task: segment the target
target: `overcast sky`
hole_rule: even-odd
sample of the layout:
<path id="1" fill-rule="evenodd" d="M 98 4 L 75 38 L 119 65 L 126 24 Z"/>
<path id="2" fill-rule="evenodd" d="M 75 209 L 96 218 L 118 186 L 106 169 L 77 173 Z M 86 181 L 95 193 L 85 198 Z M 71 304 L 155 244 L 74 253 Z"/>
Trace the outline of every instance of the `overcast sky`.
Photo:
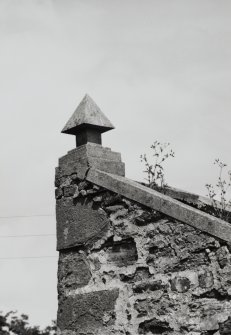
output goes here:
<path id="1" fill-rule="evenodd" d="M 59 158 L 75 146 L 74 136 L 59 133 L 85 94 L 89 94 L 117 128 L 103 135 L 103 144 L 121 153 L 126 166 L 126 176 L 138 180 L 143 180 L 142 166 L 139 160 L 140 154 L 146 152 L 153 141 L 170 142 L 177 156 L 166 164 L 166 180 L 170 185 L 205 195 L 205 182 L 216 183 L 217 170 L 212 163 L 217 156 L 231 166 L 230 146 L 231 68 L 231 0 L 83 0 L 0 0 L 0 144 L 1 164 L 0 169 L 1 187 L 0 216 L 26 216 L 43 214 L 52 215 L 47 217 L 37 217 L 0 219 L 0 257 L 57 256 L 55 249 L 55 236 L 18 238 L 2 238 L 1 235 L 44 234 L 55 234 L 54 170 Z M 53 258 L 0 260 L 0 310 L 18 310 L 29 315 L 32 323 L 44 326 L 57 316 L 56 283 L 57 257 Z"/>

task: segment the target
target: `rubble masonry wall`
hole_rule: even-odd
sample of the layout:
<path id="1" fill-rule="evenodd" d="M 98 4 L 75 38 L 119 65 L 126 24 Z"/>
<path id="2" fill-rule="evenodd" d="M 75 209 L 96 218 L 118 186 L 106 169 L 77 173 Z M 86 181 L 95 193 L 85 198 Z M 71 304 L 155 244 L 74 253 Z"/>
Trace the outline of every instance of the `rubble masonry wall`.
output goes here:
<path id="1" fill-rule="evenodd" d="M 56 175 L 57 223 L 57 247 L 59 251 L 58 284 L 59 305 L 58 314 L 58 326 L 60 334 L 67 335 L 127 335 L 150 334 L 175 335 L 181 334 L 196 335 L 231 335 L 231 283 L 230 244 L 159 212 L 87 181 L 83 178 L 79 179 L 77 174 L 70 170 L 68 175 L 65 171 Z"/>

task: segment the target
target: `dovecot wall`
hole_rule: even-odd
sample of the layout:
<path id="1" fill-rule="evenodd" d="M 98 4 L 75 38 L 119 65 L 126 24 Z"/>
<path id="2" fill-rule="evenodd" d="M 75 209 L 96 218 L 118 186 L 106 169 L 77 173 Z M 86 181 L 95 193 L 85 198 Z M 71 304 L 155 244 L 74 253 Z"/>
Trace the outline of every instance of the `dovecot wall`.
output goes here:
<path id="1" fill-rule="evenodd" d="M 176 335 L 180 334 L 197 335 L 231 335 L 231 225 L 180 201 L 125 178 L 124 167 L 120 154 L 98 144 L 87 141 L 60 159 L 56 172 L 55 184 L 56 188 L 57 245 L 59 253 L 58 276 L 58 333 L 64 335 L 128 335 L 149 334 Z"/>

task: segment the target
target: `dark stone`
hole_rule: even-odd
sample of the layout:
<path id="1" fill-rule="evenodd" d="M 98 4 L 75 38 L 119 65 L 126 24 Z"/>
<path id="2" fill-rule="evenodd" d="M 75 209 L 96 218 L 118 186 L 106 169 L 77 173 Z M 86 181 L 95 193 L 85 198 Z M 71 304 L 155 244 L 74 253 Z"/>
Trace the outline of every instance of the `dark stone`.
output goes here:
<path id="1" fill-rule="evenodd" d="M 214 288 L 212 290 L 205 292 L 201 294 L 200 293 L 200 298 L 215 299 L 218 301 L 230 301 L 231 299 L 231 297 L 226 294 L 227 293 L 221 290 L 223 289 L 219 290 L 218 290 Z"/>
<path id="2" fill-rule="evenodd" d="M 96 129 L 85 128 L 80 130 L 76 134 L 76 145 L 77 147 L 85 144 L 89 142 L 100 144 L 102 144 L 101 136 L 101 132 Z"/>
<path id="3" fill-rule="evenodd" d="M 60 199 L 63 195 L 63 192 L 61 188 L 57 188 L 55 191 L 55 197 L 56 199 Z"/>
<path id="4" fill-rule="evenodd" d="M 204 253 L 207 248 L 213 249 L 217 247 L 215 247 L 216 242 L 214 238 L 206 235 L 205 234 L 200 232 L 189 226 L 180 224 L 181 225 L 177 226 L 175 231 L 173 231 L 174 236 L 174 244 L 178 246 L 179 247 L 179 251 L 184 257 L 184 255 L 189 256 L 193 253 L 198 253 L 204 251 Z"/>
<path id="5" fill-rule="evenodd" d="M 213 277 L 213 275 L 211 271 L 207 271 L 209 272 L 205 272 L 201 274 L 200 274 L 198 279 L 199 281 L 199 286 L 202 288 L 208 288 L 212 287 L 214 282 Z"/>
<path id="6" fill-rule="evenodd" d="M 135 310 L 138 312 L 138 317 L 143 317 L 150 314 L 153 314 L 153 312 L 157 315 L 167 315 L 171 314 L 172 310 L 171 307 L 171 301 L 167 300 L 167 301 L 163 298 L 162 298 L 164 293 L 160 290 L 159 290 L 154 293 L 156 294 L 152 294 L 151 297 L 147 295 L 147 297 L 142 299 L 137 299 L 134 305 Z"/>
<path id="7" fill-rule="evenodd" d="M 169 246 L 165 247 L 167 248 L 156 249 L 156 247 L 151 247 L 149 251 L 153 253 L 148 255 L 147 259 L 147 263 L 148 265 L 152 265 L 156 270 L 156 271 L 163 272 L 170 272 L 175 265 L 176 264 L 178 264 L 178 262 L 176 263 L 177 258 L 175 255 L 174 249 L 173 249 Z"/>
<path id="8" fill-rule="evenodd" d="M 200 266 L 208 265 L 210 264 L 209 259 L 206 253 L 204 252 L 194 253 L 188 254 L 184 254 L 183 250 L 182 253 L 178 262 L 176 263 L 178 264 L 173 264 L 172 270 L 175 271 L 182 271 L 190 269 L 195 269 L 200 268 Z"/>
<path id="9" fill-rule="evenodd" d="M 78 182 L 78 177 L 76 173 L 74 173 L 71 175 L 71 179 L 76 182 L 77 180 Z"/>
<path id="10" fill-rule="evenodd" d="M 228 320 L 227 320 L 223 323 L 219 325 L 219 329 L 220 335 L 230 335 L 231 333 L 231 317 L 229 317 Z"/>
<path id="11" fill-rule="evenodd" d="M 188 278 L 184 277 L 175 277 L 175 278 L 171 280 L 171 289 L 180 293 L 183 293 L 188 291 L 190 287 L 190 280 Z"/>
<path id="12" fill-rule="evenodd" d="M 151 275 L 148 268 L 142 267 L 138 267 L 136 270 L 133 280 L 135 281 L 139 281 L 150 278 L 151 276 Z"/>
<path id="13" fill-rule="evenodd" d="M 115 205 L 121 202 L 122 202 L 122 197 L 118 194 L 112 194 L 108 192 L 104 194 L 103 201 L 104 206 L 110 206 L 115 204 Z"/>
<path id="14" fill-rule="evenodd" d="M 137 268 L 135 273 L 127 275 L 123 274 L 120 275 L 120 277 L 121 281 L 128 282 L 134 282 L 139 281 L 150 278 L 151 276 L 151 275 L 148 268 L 144 267 L 141 267 Z"/>
<path id="15" fill-rule="evenodd" d="M 138 258 L 136 245 L 135 241 L 131 238 L 128 239 L 114 242 L 115 241 L 110 242 L 112 243 L 107 249 L 107 253 L 108 257 L 107 261 L 110 263 L 114 263 L 116 265 L 120 267 L 130 265 L 135 263 L 136 262 Z"/>
<path id="16" fill-rule="evenodd" d="M 58 287 L 59 293 L 63 293 L 65 288 L 70 289 L 76 289 L 84 286 L 88 284 L 91 278 L 90 268 L 87 261 L 85 254 L 74 251 L 70 251 L 66 252 L 60 252 L 58 268 Z"/>
<path id="17" fill-rule="evenodd" d="M 62 198 L 61 200 L 57 200 L 56 214 L 57 222 L 57 249 L 60 250 L 67 248 L 78 246 L 85 245 L 102 237 L 102 233 L 108 228 L 109 222 L 105 213 L 101 210 L 92 202 L 85 199 L 78 200 L 76 201 L 71 198 Z"/>
<path id="18" fill-rule="evenodd" d="M 151 222 L 155 222 L 162 218 L 163 216 L 164 215 L 159 212 L 155 211 L 150 211 L 144 210 L 140 215 L 135 218 L 134 223 L 139 226 L 143 226 L 149 224 Z"/>
<path id="19" fill-rule="evenodd" d="M 87 195 L 87 191 L 83 189 L 79 192 L 83 198 L 84 197 Z"/>
<path id="20" fill-rule="evenodd" d="M 83 181 L 79 183 L 78 186 L 79 191 L 84 190 L 85 190 L 91 186 L 91 184 L 90 183 L 86 181 Z"/>
<path id="21" fill-rule="evenodd" d="M 55 170 L 55 187 L 59 187 L 60 186 L 61 172 L 59 167 L 56 167 Z"/>
<path id="22" fill-rule="evenodd" d="M 76 190 L 76 186 L 72 185 L 68 186 L 63 187 L 63 192 L 65 197 L 69 197 L 73 196 Z"/>
<path id="23" fill-rule="evenodd" d="M 147 299 L 140 299 L 136 301 L 134 305 L 135 310 L 138 312 L 138 317 L 142 317 L 147 315 L 148 313 L 148 304 Z"/>
<path id="24" fill-rule="evenodd" d="M 161 282 L 163 281 L 159 280 L 155 280 L 157 281 L 144 281 L 140 283 L 138 283 L 133 286 L 133 292 L 136 293 L 142 293 L 146 291 L 153 291 L 162 290 L 166 289 L 166 285 Z"/>
<path id="25" fill-rule="evenodd" d="M 230 263 L 230 255 L 227 247 L 224 246 L 219 249 L 218 250 L 216 253 L 217 259 L 219 264 L 221 268 L 223 268 Z"/>
<path id="26" fill-rule="evenodd" d="M 153 320 L 145 320 L 144 322 L 140 323 L 138 331 L 139 334 L 151 334 L 149 333 L 156 334 L 163 334 L 163 333 L 171 331 L 172 329 L 166 321 L 162 321 L 155 318 L 151 319 Z"/>
<path id="27" fill-rule="evenodd" d="M 168 246 L 166 241 L 163 240 L 165 239 L 157 239 L 153 241 L 152 241 L 150 246 L 149 251 L 150 254 L 154 254 L 158 253 L 159 256 L 174 255 L 174 253 L 173 249 L 169 246 Z M 164 250 L 161 250 L 162 249 Z"/>
<path id="28" fill-rule="evenodd" d="M 119 294 L 119 290 L 117 289 L 107 291 L 98 291 L 82 294 L 78 294 L 74 296 L 69 296 L 59 300 L 58 319 L 58 326 L 62 331 L 67 330 L 74 331 L 76 335 L 80 335 L 82 333 L 92 332 L 94 334 L 99 331 L 104 329 L 108 325 L 104 322 L 103 318 L 106 312 L 110 318 L 108 321 L 109 325 L 114 324 L 115 317 L 114 310 L 115 304 Z"/>

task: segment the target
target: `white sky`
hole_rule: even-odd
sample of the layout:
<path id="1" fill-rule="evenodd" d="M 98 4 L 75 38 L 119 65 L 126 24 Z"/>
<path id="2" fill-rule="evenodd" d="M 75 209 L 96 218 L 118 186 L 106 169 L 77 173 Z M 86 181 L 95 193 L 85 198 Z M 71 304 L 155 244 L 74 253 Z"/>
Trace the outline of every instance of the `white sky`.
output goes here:
<path id="1" fill-rule="evenodd" d="M 217 171 L 212 162 L 218 156 L 231 167 L 230 151 L 231 63 L 231 0 L 225 0 L 87 0 L 0 0 L 0 142 L 1 164 L 0 168 L 1 186 L 0 216 L 44 214 L 55 214 L 55 208 L 53 180 L 58 158 L 74 147 L 74 137 L 60 134 L 62 128 L 84 95 L 88 93 L 117 128 L 103 136 L 104 145 L 122 153 L 123 160 L 126 164 L 126 176 L 138 180 L 143 180 L 142 166 L 139 160 L 140 153 L 148 152 L 148 148 L 154 140 L 169 141 L 177 156 L 166 164 L 166 179 L 170 185 L 205 195 L 205 182 L 215 183 Z M 56 258 L 40 259 L 0 260 L 0 310 L 16 309 L 29 315 L 32 323 L 44 326 L 56 317 Z M 0 257 L 55 255 L 55 236 L 31 238 L 0 238 Z M 0 219 L 0 235 L 55 233 L 55 217 L 49 217 Z"/>

